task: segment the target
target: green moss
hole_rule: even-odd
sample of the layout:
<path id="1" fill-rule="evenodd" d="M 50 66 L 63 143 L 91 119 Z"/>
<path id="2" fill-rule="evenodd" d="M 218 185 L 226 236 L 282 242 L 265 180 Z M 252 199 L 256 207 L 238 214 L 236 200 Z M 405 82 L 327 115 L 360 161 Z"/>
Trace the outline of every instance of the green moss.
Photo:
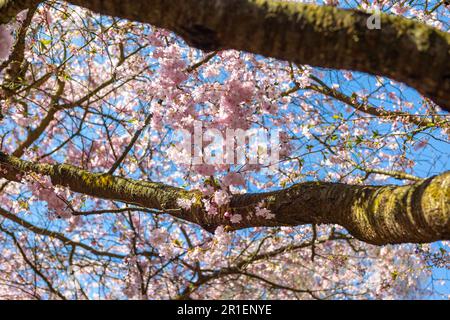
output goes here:
<path id="1" fill-rule="evenodd" d="M 444 39 L 450 45 L 450 34 L 446 33 L 414 20 L 383 14 L 382 15 L 382 24 L 391 25 L 393 26 L 398 39 L 404 36 L 408 36 L 412 38 L 417 47 L 419 51 L 427 51 L 430 47 L 434 37 L 435 34 L 436 38 Z"/>
<path id="2" fill-rule="evenodd" d="M 450 172 L 447 172 L 436 178 L 434 178 L 432 182 L 428 184 L 426 188 L 425 193 L 426 196 L 431 198 L 437 200 L 443 199 L 443 195 L 445 200 L 450 198 L 450 191 L 449 184 Z"/>
<path id="3" fill-rule="evenodd" d="M 0 0 L 0 8 L 2 8 L 7 5 L 10 1 L 8 0 Z"/>

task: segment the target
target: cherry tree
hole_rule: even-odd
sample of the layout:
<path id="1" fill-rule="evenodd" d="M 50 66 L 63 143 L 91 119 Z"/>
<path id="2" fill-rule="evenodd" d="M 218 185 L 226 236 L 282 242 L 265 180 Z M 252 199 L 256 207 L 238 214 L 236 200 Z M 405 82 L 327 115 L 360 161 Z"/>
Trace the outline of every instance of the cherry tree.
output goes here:
<path id="1" fill-rule="evenodd" d="M 21 0 L 0 2 L 0 241 L 0 298 L 13 299 L 298 299 L 419 298 L 445 295 L 445 271 L 449 269 L 450 209 L 449 137 L 450 133 L 450 10 L 446 1 L 264 1 L 260 0 L 86 1 L 50 1 Z M 247 139 L 232 138 L 231 151 L 244 151 L 261 161 L 227 161 L 207 161 L 205 155 L 219 150 L 203 130 L 225 138 L 230 131 L 273 133 L 280 133 L 270 146 Z M 180 149 L 177 132 L 188 132 L 188 151 Z M 377 18 L 380 28 L 369 28 L 367 20 Z M 199 122 L 202 145 L 196 144 Z"/>

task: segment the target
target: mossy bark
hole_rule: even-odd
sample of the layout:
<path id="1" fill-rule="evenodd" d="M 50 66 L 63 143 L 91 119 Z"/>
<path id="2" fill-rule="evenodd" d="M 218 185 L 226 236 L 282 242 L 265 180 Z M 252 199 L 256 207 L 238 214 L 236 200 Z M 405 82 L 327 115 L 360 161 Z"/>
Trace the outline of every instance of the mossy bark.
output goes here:
<path id="1" fill-rule="evenodd" d="M 239 227 L 244 227 L 248 224 L 263 226 L 278 226 L 282 225 L 291 226 L 307 224 L 338 224 L 344 227 L 355 237 L 366 242 L 379 245 L 410 242 L 414 243 L 431 242 L 450 238 L 450 171 L 408 186 L 360 186 L 336 183 L 316 182 L 304 183 L 279 191 L 270 193 L 243 195 L 234 196 L 231 206 L 235 208 L 235 213 L 241 213 L 246 218 Z M 259 219 L 253 215 L 248 217 L 254 205 L 261 201 L 267 202 L 267 206 L 276 216 L 273 220 Z"/>
<path id="2" fill-rule="evenodd" d="M 33 7 L 37 4 L 41 2 L 43 2 L 39 0 L 0 0 L 0 24 L 4 24 L 7 23 L 20 12 L 26 9 Z"/>
<path id="3" fill-rule="evenodd" d="M 450 111 L 450 34 L 438 30 L 419 22 L 396 16 L 381 14 L 381 29 L 370 30 L 367 26 L 367 20 L 370 15 L 359 11 L 338 9 L 333 7 L 265 0 L 137 0 L 133 1 L 113 0 L 71 0 L 67 2 L 88 8 L 99 13 L 148 23 L 174 31 L 184 38 L 190 45 L 206 50 L 236 49 L 303 64 L 338 69 L 355 70 L 388 77 L 407 84 L 431 99 L 446 110 Z M 0 15 L 0 22 L 4 22 L 17 7 L 29 5 L 34 0 L 16 0 L 7 5 Z"/>
<path id="4" fill-rule="evenodd" d="M 62 164 L 50 165 L 21 160 L 15 157 L 0 153 L 0 178 L 16 181 L 21 181 L 17 176 L 26 173 L 36 173 L 50 177 L 53 184 L 67 187 L 72 191 L 94 197 L 125 202 L 152 209 L 157 209 L 177 217 L 197 224 L 209 231 L 214 231 L 218 225 L 227 225 L 234 230 L 255 227 L 293 226 L 309 224 L 339 224 L 348 230 L 350 234 L 363 241 L 377 245 L 412 242 L 416 243 L 431 242 L 441 240 L 450 240 L 450 171 L 408 186 L 360 186 L 337 183 L 315 182 L 302 183 L 276 192 L 234 195 L 227 210 L 242 216 L 242 221 L 238 224 L 232 224 L 221 214 L 211 216 L 202 208 L 201 193 L 152 182 L 138 181 L 100 173 L 92 173 L 73 166 Z M 272 219 L 255 216 L 256 206 L 261 202 L 276 216 Z M 178 202 L 179 198 L 187 198 L 196 200 L 190 211 L 179 207 Z"/>

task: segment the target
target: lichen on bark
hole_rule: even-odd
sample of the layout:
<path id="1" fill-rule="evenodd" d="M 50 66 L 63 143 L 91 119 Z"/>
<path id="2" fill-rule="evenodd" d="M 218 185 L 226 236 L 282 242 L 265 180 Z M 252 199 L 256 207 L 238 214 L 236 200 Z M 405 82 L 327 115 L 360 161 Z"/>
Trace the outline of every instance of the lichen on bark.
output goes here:
<path id="1" fill-rule="evenodd" d="M 338 224 L 347 229 L 350 234 L 363 241 L 378 245 L 411 242 L 417 243 L 450 240 L 450 171 L 406 186 L 366 186 L 324 182 L 308 182 L 297 184 L 285 189 L 271 192 L 233 195 L 228 208 L 233 214 L 239 214 L 243 217 L 241 222 L 233 224 L 221 214 L 211 215 L 206 212 L 202 204 L 202 194 L 197 190 L 190 191 L 160 183 L 128 179 L 104 173 L 94 173 L 66 164 L 45 164 L 21 160 L 15 157 L 0 153 L 0 177 L 20 182 L 18 175 L 26 173 L 36 173 L 50 177 L 53 184 L 68 187 L 71 191 L 94 197 L 130 203 L 151 209 L 155 209 L 196 224 L 211 232 L 220 225 L 226 225 L 235 230 L 254 227 L 293 226 L 309 224 Z M 255 216 L 255 209 L 261 202 L 276 216 L 272 219 Z M 178 199 L 196 199 L 190 210 L 180 207 Z"/>

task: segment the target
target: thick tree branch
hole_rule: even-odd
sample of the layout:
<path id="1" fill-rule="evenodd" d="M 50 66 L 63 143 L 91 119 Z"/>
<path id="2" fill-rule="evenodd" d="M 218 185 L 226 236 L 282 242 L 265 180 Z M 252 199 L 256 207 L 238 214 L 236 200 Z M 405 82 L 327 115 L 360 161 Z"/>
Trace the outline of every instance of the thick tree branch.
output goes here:
<path id="1" fill-rule="evenodd" d="M 37 0 L 0 0 L 0 24 L 4 24 L 7 23 L 14 17 L 22 11 L 33 7 L 43 1 Z"/>
<path id="2" fill-rule="evenodd" d="M 71 191 L 95 197 L 131 203 L 147 208 L 161 210 L 171 215 L 197 224 L 209 231 L 213 231 L 218 225 L 229 225 L 229 229 L 240 229 L 253 227 L 293 226 L 309 224 L 338 224 L 344 227 L 355 237 L 363 241 L 374 244 L 404 243 L 409 242 L 419 243 L 450 239 L 450 171 L 408 186 L 364 186 L 322 182 L 307 182 L 298 184 L 286 189 L 265 193 L 234 195 L 229 206 L 221 209 L 222 214 L 210 215 L 202 208 L 201 193 L 152 182 L 138 181 L 100 173 L 91 173 L 76 167 L 64 164 L 50 165 L 26 161 L 0 153 L 1 172 L 0 177 L 16 181 L 20 180 L 17 176 L 26 173 L 36 173 L 50 177 L 53 184 L 68 187 Z M 255 215 L 256 206 L 262 203 L 276 216 L 272 220 Z M 225 210 L 242 216 L 242 222 L 233 225 L 223 214 Z M 181 198 L 195 200 L 190 210 L 182 209 L 177 202 Z"/>
<path id="3" fill-rule="evenodd" d="M 204 50 L 237 49 L 303 64 L 339 69 L 355 70 L 385 76 L 406 83 L 434 101 L 445 109 L 450 111 L 450 35 L 420 23 L 400 17 L 381 14 L 381 30 L 371 30 L 367 28 L 367 19 L 369 15 L 361 12 L 316 5 L 258 0 L 209 0 L 135 1 L 124 3 L 119 0 L 108 1 L 92 0 L 71 0 L 70 2 L 90 9 L 99 13 L 145 22 L 174 31 L 183 37 L 189 44 Z"/>
<path id="4" fill-rule="evenodd" d="M 416 21 L 396 16 L 381 14 L 381 29 L 370 30 L 367 26 L 367 20 L 370 15 L 359 11 L 338 9 L 334 7 L 266 0 L 173 0 L 169 1 L 153 0 L 138 0 L 125 2 L 121 0 L 71 0 L 67 2 L 93 10 L 98 13 L 147 23 L 174 31 L 185 39 L 190 45 L 208 51 L 226 49 L 241 50 L 302 64 L 338 69 L 355 70 L 389 77 L 413 87 L 445 109 L 450 112 L 450 34 L 441 31 Z M 0 1 L 0 23 L 7 22 L 13 15 L 37 2 L 32 0 Z"/>

